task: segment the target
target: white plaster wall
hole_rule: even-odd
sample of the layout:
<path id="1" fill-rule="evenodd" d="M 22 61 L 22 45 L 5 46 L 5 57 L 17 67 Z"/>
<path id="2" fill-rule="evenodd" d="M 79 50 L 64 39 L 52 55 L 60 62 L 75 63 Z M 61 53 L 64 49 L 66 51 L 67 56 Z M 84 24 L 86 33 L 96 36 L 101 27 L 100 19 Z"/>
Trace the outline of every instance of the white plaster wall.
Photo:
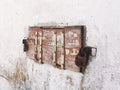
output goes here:
<path id="1" fill-rule="evenodd" d="M 12 89 L 9 83 L 5 78 L 1 77 L 0 78 L 0 83 L 1 81 L 0 90 L 12 90 Z"/>
<path id="2" fill-rule="evenodd" d="M 86 90 L 119 90 L 120 88 L 120 70 L 119 66 L 120 62 L 119 57 L 120 59 L 120 35 L 119 37 L 120 31 L 120 15 L 119 11 L 120 7 L 120 1 L 118 0 L 86 0 L 10 0 L 0 0 L 0 74 L 5 74 L 9 72 L 10 74 L 15 72 L 16 68 L 16 64 L 19 60 L 23 60 L 24 62 L 25 54 L 23 53 L 22 46 L 22 40 L 25 35 L 26 31 L 27 33 L 27 28 L 31 25 L 36 25 L 39 23 L 48 22 L 67 23 L 70 25 L 83 24 L 87 26 L 87 43 L 88 45 L 97 47 L 98 49 L 97 57 L 90 64 L 85 74 L 83 84 L 83 88 Z M 39 88 L 37 89 L 31 89 L 34 90 L 38 90 Z M 37 85 L 38 84 L 36 80 L 35 80 Z M 53 88 L 49 90 L 53 90 Z"/>

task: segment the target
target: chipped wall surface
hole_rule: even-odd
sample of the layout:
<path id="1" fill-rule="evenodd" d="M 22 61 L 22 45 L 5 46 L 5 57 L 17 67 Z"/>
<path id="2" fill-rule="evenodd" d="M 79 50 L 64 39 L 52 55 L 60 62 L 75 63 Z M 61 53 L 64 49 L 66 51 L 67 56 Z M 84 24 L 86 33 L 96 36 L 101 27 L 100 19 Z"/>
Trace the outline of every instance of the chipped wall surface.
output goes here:
<path id="1" fill-rule="evenodd" d="M 87 68 L 86 72 L 82 81 L 82 85 L 84 89 L 85 90 L 119 90 L 120 88 L 120 70 L 119 66 L 120 62 L 119 57 L 120 59 L 120 35 L 120 11 L 119 13 L 120 4 L 119 6 L 120 1 L 118 0 L 82 0 L 46 0 L 0 0 L 0 56 L 0 74 L 7 76 L 10 78 L 15 74 L 16 70 L 16 66 L 18 61 L 24 61 L 22 62 L 26 63 L 29 61 L 25 59 L 25 55 L 26 56 L 23 52 L 22 40 L 24 36 L 27 36 L 27 31 L 29 26 L 33 26 L 42 23 L 51 22 L 54 26 L 55 24 L 54 22 L 60 23 L 61 26 L 64 22 L 67 25 L 77 25 L 82 24 L 87 26 L 87 45 L 97 47 L 98 52 L 97 53 L 97 57 L 91 61 L 88 67 Z M 82 74 L 75 73 L 70 74 L 75 81 L 75 84 L 71 85 L 66 83 L 72 80 L 67 76 L 69 73 L 69 71 L 65 71 L 65 75 L 63 70 L 62 72 L 61 70 L 61 75 L 56 75 L 59 71 L 58 69 L 58 72 L 52 69 L 50 72 L 54 75 L 50 77 L 50 83 L 45 82 L 49 74 L 44 73 L 44 70 L 48 69 L 48 73 L 50 67 L 46 69 L 47 65 L 43 68 L 35 64 L 33 68 L 26 67 L 26 65 L 24 65 L 24 69 L 20 69 L 20 72 L 27 72 L 23 70 L 27 70 L 28 71 L 33 70 L 34 72 L 33 77 L 32 74 L 33 73 L 25 74 L 26 78 L 27 78 L 25 82 L 23 80 L 19 80 L 19 79 L 11 81 L 11 79 L 9 80 L 12 87 L 18 90 L 22 90 L 26 90 L 27 86 L 30 90 L 44 90 L 45 87 L 47 90 L 56 90 L 60 88 L 62 90 L 75 90 L 80 89 L 79 86 L 81 86 L 79 81 L 81 81 L 81 77 L 78 77 Z M 59 77 L 64 74 L 69 80 L 65 82 L 66 79 L 62 79 Z M 42 76 L 39 76 L 38 70 L 41 70 Z M 61 80 L 61 82 L 60 83 L 57 81 Z M 28 62 L 31 64 L 33 62 Z M 20 86 L 24 88 L 22 89 L 20 87 Z M 41 85 L 38 83 L 42 83 Z M 65 87 L 69 86 L 69 88 Z M 13 83 L 16 82 L 18 83 Z M 56 87 L 51 87 L 54 86 Z"/>

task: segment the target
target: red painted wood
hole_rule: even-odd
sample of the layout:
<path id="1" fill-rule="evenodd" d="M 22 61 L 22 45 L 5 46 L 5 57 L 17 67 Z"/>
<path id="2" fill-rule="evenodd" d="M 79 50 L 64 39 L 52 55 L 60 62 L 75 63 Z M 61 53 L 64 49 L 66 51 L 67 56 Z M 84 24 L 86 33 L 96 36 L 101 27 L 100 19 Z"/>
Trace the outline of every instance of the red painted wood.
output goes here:
<path id="1" fill-rule="evenodd" d="M 80 27 L 72 27 L 56 28 L 46 28 L 34 27 L 30 27 L 28 37 L 29 50 L 26 52 L 28 57 L 35 60 L 36 61 L 40 63 L 43 62 L 49 64 L 56 65 L 60 68 L 63 69 L 63 68 L 65 64 L 65 68 L 71 70 L 75 71 L 79 71 L 79 69 L 75 64 L 75 58 L 78 52 L 81 47 L 81 32 Z"/>

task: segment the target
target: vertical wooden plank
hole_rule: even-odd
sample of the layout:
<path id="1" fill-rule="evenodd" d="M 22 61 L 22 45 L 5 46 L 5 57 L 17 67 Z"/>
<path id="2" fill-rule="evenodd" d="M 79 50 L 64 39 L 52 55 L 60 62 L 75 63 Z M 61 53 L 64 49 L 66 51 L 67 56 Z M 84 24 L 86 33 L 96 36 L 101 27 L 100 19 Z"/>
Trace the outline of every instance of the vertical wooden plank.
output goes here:
<path id="1" fill-rule="evenodd" d="M 36 55 L 35 57 L 36 53 L 36 39 L 37 37 L 36 32 L 39 30 L 36 28 L 29 28 L 28 41 L 29 49 L 26 54 L 28 54 L 26 55 L 30 57 L 30 58 L 35 60 L 35 59 Z"/>
<path id="2" fill-rule="evenodd" d="M 40 30 L 38 31 L 37 40 L 37 58 L 39 61 L 39 63 L 42 63 L 42 33 L 43 35 L 42 30 Z"/>
<path id="3" fill-rule="evenodd" d="M 41 41 L 40 43 L 41 38 L 42 38 L 40 34 L 42 33 L 42 30 L 40 28 L 36 27 L 33 27 L 29 28 L 28 40 L 29 48 L 29 49 L 27 53 L 27 57 L 28 56 L 32 59 L 33 59 L 38 62 L 41 62 Z"/>
<path id="4" fill-rule="evenodd" d="M 56 65 L 60 67 L 58 68 L 64 69 L 64 59 L 65 61 L 64 54 L 64 29 L 58 29 L 57 32 L 57 48 L 56 55 L 57 53 L 56 57 L 57 55 L 56 61 Z"/>
<path id="5" fill-rule="evenodd" d="M 81 33 L 80 28 L 66 28 L 65 33 L 65 46 L 66 56 L 65 60 L 66 66 L 65 64 L 67 70 L 68 69 L 74 71 L 79 71 L 79 66 L 78 68 L 75 64 L 75 58 L 78 53 L 80 48 L 81 48 Z"/>
<path id="6" fill-rule="evenodd" d="M 44 62 L 43 60 L 44 63 L 53 64 L 55 63 L 55 53 L 56 47 L 55 49 L 56 43 L 55 30 L 51 29 L 43 29 L 43 43 L 42 47 L 43 51 L 43 58 Z"/>

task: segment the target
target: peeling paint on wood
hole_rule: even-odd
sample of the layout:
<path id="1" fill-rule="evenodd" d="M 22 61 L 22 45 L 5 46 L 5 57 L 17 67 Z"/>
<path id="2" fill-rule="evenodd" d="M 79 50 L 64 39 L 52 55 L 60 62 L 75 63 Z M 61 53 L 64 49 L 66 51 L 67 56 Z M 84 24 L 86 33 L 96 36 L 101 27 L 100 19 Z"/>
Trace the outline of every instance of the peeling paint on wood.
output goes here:
<path id="1" fill-rule="evenodd" d="M 82 39 L 81 26 L 68 26 L 64 27 L 30 27 L 29 30 L 28 40 L 29 50 L 26 52 L 28 57 L 35 60 L 36 61 L 40 63 L 45 63 L 50 64 L 56 67 L 63 69 L 67 69 L 75 71 L 79 71 L 79 69 L 75 64 L 75 58 L 80 49 L 82 45 Z"/>

